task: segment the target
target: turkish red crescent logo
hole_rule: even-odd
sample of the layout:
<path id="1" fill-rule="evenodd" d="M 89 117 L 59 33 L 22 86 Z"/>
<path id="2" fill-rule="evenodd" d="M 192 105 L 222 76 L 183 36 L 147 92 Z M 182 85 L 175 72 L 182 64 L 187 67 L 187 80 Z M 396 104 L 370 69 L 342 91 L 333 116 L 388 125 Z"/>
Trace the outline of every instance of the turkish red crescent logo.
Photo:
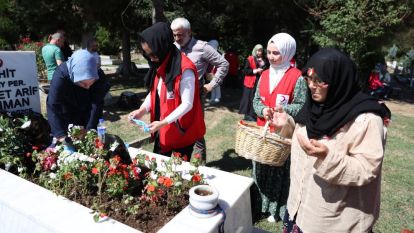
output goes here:
<path id="1" fill-rule="evenodd" d="M 3 61 L 4 60 L 0 59 L 0 67 L 4 66 L 3 65 Z"/>

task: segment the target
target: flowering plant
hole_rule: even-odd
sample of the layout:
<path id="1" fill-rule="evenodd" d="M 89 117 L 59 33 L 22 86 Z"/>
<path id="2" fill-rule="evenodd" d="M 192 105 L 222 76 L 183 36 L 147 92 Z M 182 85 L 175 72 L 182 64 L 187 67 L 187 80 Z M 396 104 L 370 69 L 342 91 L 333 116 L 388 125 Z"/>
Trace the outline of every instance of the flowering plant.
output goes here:
<path id="1" fill-rule="evenodd" d="M 25 37 L 21 39 L 20 43 L 17 47 L 18 50 L 27 51 L 34 51 L 36 55 L 36 61 L 38 73 L 40 79 L 46 79 L 46 74 L 45 72 L 46 68 L 42 55 L 42 48 L 44 44 L 44 43 L 40 41 L 36 42 L 32 41 L 29 37 Z"/>
<path id="2" fill-rule="evenodd" d="M 32 150 L 37 150 L 42 147 L 45 142 L 31 136 L 34 134 L 38 135 L 42 133 L 35 129 L 36 119 L 32 116 L 16 116 L 9 113 L 0 113 L 0 168 L 3 168 L 13 173 L 17 173 L 21 176 L 26 176 L 26 174 L 34 169 L 34 164 L 31 158 L 31 154 Z M 41 120 L 45 120 L 42 118 L 37 118 L 37 124 Z"/>
<path id="3" fill-rule="evenodd" d="M 95 211 L 94 218 L 97 222 L 103 217 L 110 216 L 117 219 L 126 218 L 132 220 L 128 224 L 132 226 L 139 223 L 141 228 L 145 218 L 139 222 L 138 218 L 149 215 L 154 217 L 168 211 L 168 216 L 173 216 L 188 204 L 188 198 L 183 198 L 183 195 L 188 195 L 188 190 L 193 186 L 203 182 L 203 176 L 198 172 L 198 167 L 201 163 L 201 155 L 195 155 L 188 164 L 182 162 L 188 160 L 188 156 L 176 153 L 169 159 L 157 159 L 153 156 L 138 153 L 128 164 L 119 154 L 109 157 L 110 152 L 121 142 L 115 142 L 108 146 L 98 140 L 95 130 L 85 132 L 82 128 L 73 127 L 68 131 L 74 146 L 78 152 L 71 154 L 66 153 L 60 145 L 52 149 L 40 150 L 33 151 L 32 158 L 36 163 L 36 175 L 31 180 L 55 192 L 81 204 L 91 207 Z"/>

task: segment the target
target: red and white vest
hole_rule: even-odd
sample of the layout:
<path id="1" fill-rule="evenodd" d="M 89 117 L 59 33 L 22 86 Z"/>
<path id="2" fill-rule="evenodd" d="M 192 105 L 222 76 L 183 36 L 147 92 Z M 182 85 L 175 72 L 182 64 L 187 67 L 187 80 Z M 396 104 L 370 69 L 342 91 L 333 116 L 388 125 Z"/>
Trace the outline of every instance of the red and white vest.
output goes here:
<path id="1" fill-rule="evenodd" d="M 255 74 L 251 75 L 245 75 L 244 80 L 244 86 L 248 88 L 253 88 L 255 84 L 257 78 Z M 255 69 L 257 68 L 254 57 L 249 55 L 248 60 L 251 69 Z"/>
<path id="2" fill-rule="evenodd" d="M 264 105 L 268 107 L 276 107 L 276 105 L 281 105 L 290 104 L 293 99 L 293 94 L 296 83 L 298 79 L 301 75 L 301 72 L 298 68 L 290 67 L 286 72 L 276 87 L 271 91 L 269 89 L 269 68 L 263 72 L 260 80 L 259 89 L 261 100 Z M 266 122 L 265 118 L 257 117 L 257 125 L 264 126 Z"/>
<path id="3" fill-rule="evenodd" d="M 183 74 L 186 69 L 191 69 L 195 75 L 195 85 L 193 105 L 192 109 L 176 121 L 169 124 L 163 127 L 159 130 L 159 139 L 162 152 L 164 152 L 188 146 L 204 136 L 206 130 L 199 92 L 199 88 L 197 70 L 195 66 L 188 57 L 181 53 L 181 73 L 175 78 L 172 92 L 168 92 L 165 83 L 161 80 L 160 76 L 165 77 L 165 73 L 166 61 L 158 68 L 151 90 L 151 110 L 150 112 L 151 122 L 155 121 L 155 99 L 156 91 L 159 81 L 161 81 L 160 102 L 160 121 L 164 119 L 181 104 L 180 87 L 180 82 Z M 164 60 L 168 61 L 168 57 Z"/>

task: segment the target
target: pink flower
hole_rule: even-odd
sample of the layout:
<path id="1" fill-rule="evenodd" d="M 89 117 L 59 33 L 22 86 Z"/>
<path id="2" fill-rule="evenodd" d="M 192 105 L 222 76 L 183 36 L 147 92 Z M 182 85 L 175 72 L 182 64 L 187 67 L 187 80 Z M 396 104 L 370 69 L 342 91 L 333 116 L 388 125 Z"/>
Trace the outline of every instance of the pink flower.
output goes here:
<path id="1" fill-rule="evenodd" d="M 157 180 L 157 183 L 162 184 L 164 183 L 164 177 L 160 176 Z"/>
<path id="2" fill-rule="evenodd" d="M 100 171 L 95 167 L 94 168 L 93 167 L 91 171 L 93 175 L 94 173 L 95 175 Z"/>

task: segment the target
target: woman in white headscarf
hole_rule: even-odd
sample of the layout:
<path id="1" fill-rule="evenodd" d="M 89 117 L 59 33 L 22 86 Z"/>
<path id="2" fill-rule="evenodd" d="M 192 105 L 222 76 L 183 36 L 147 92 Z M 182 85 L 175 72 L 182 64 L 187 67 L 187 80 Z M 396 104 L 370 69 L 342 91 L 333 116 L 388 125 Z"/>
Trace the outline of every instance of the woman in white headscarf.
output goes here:
<path id="1" fill-rule="evenodd" d="M 267 57 L 271 67 L 267 70 L 263 71 L 256 89 L 255 96 L 253 100 L 253 107 L 257 116 L 257 125 L 264 126 L 266 122 L 272 119 L 274 109 L 278 106 L 282 106 L 284 110 L 294 117 L 302 107 L 306 99 L 307 89 L 306 83 L 299 69 L 290 66 L 290 61 L 295 54 L 296 50 L 296 42 L 294 38 L 286 33 L 278 33 L 269 40 L 267 46 Z M 286 210 L 286 205 L 289 189 L 289 175 L 290 159 L 289 157 L 283 166 L 277 167 L 263 164 L 253 161 L 253 178 L 260 194 L 257 195 L 257 204 L 263 214 L 270 214 L 267 221 L 274 222 L 279 216 L 282 220 Z M 275 131 L 271 126 L 271 131 Z"/>
<path id="2" fill-rule="evenodd" d="M 239 113 L 244 115 L 244 120 L 251 121 L 256 121 L 257 116 L 254 111 L 253 106 L 253 100 L 255 93 L 258 81 L 260 77 L 262 72 L 267 69 L 269 65 L 267 60 L 264 54 L 264 50 L 262 44 L 258 44 L 254 46 L 254 47 L 250 56 L 246 60 L 243 70 L 244 77 L 243 86 L 243 94 L 240 102 Z"/>

